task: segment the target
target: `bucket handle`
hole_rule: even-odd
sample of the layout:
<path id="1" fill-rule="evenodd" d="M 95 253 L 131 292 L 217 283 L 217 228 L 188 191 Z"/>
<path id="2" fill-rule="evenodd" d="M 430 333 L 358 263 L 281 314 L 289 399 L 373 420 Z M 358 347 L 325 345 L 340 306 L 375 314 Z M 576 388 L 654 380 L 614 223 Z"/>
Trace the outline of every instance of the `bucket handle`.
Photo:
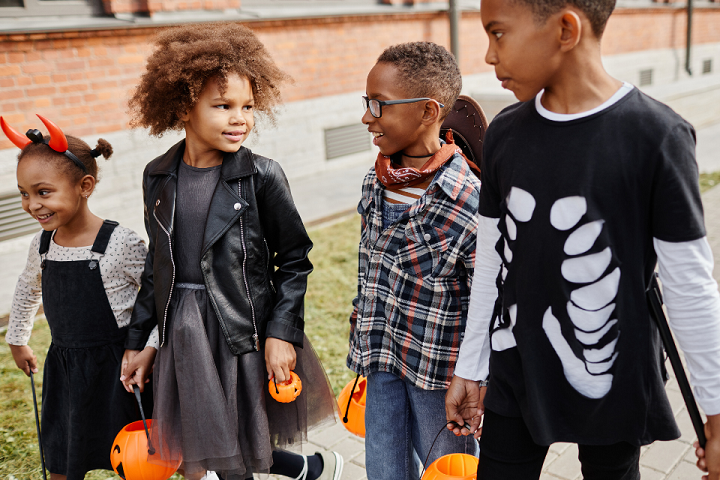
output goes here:
<path id="1" fill-rule="evenodd" d="M 347 424 L 349 420 L 348 416 L 349 412 L 349 410 L 354 392 L 359 380 L 360 374 L 357 374 L 356 378 L 348 398 L 348 403 L 346 409 L 345 414 L 342 419 L 343 423 Z"/>
<path id="2" fill-rule="evenodd" d="M 437 440 L 444 430 L 447 430 L 447 426 L 451 424 L 460 429 L 465 428 L 469 431 L 472 432 L 471 426 L 466 422 L 462 426 L 458 423 L 454 421 L 450 421 L 444 424 L 436 436 L 429 450 L 425 460 L 423 464 L 423 476 L 427 468 L 427 463 L 430 457 L 432 451 Z"/>
<path id="3" fill-rule="evenodd" d="M 145 415 L 141 400 L 141 396 L 139 386 L 134 383 L 133 388 L 136 400 L 138 404 L 142 419 L 147 439 L 148 449 L 148 455 L 155 455 L 155 450 L 151 442 L 148 429 Z"/>

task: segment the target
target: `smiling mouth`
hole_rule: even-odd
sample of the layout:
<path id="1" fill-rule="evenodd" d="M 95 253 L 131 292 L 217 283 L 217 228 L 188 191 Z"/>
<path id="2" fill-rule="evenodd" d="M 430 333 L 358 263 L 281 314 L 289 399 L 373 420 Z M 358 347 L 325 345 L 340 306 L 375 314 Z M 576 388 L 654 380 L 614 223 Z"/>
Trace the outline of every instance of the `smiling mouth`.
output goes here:
<path id="1" fill-rule="evenodd" d="M 48 219 L 54 215 L 55 214 L 54 212 L 52 213 L 41 215 L 35 215 L 35 218 L 40 221 L 43 221 Z"/>
<path id="2" fill-rule="evenodd" d="M 375 132 L 371 132 L 374 138 L 378 138 L 384 135 L 383 133 Z"/>
<path id="3" fill-rule="evenodd" d="M 232 139 L 238 139 L 245 135 L 246 131 L 232 131 L 230 132 L 224 132 L 223 135 Z"/>

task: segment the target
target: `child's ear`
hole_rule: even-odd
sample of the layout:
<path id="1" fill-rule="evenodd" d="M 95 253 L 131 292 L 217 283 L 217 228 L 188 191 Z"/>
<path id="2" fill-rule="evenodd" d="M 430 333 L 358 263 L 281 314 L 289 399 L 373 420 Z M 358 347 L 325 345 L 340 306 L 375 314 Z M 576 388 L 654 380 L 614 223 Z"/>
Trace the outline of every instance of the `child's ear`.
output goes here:
<path id="1" fill-rule="evenodd" d="M 580 41 L 584 32 L 583 31 L 583 23 L 579 14 L 570 9 L 566 9 L 559 18 L 560 28 L 560 36 L 559 41 L 561 51 L 566 52 L 572 50 Z"/>
<path id="2" fill-rule="evenodd" d="M 81 195 L 86 198 L 90 196 L 93 192 L 97 182 L 95 178 L 91 175 L 86 175 L 81 178 L 79 183 Z"/>
<path id="3" fill-rule="evenodd" d="M 440 116 L 441 108 L 438 102 L 433 100 L 428 100 L 430 101 L 425 101 L 425 107 L 423 113 L 422 119 L 422 123 L 426 125 L 430 125 L 436 123 Z"/>
<path id="4" fill-rule="evenodd" d="M 185 122 L 187 122 L 189 119 L 189 112 L 187 111 L 183 111 L 185 112 L 180 112 L 177 114 L 180 121 Z"/>

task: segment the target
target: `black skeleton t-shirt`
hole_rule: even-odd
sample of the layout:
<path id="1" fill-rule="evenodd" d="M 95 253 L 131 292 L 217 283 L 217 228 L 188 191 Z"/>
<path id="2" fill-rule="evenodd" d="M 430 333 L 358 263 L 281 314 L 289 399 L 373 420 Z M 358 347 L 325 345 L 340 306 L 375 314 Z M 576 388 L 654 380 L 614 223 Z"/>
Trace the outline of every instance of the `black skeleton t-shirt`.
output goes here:
<path id="1" fill-rule="evenodd" d="M 533 101 L 510 106 L 493 120 L 485 138 L 480 215 L 499 219 L 500 239 L 496 247 L 504 263 L 499 278 L 499 314 L 491 321 L 490 385 L 484 402 L 487 408 L 504 416 L 523 416 L 536 443 L 545 445 L 559 441 L 601 445 L 625 441 L 637 445 L 680 436 L 664 391 L 661 342 L 646 306 L 645 288 L 657 262 L 652 239 L 676 242 L 695 240 L 705 235 L 695 158 L 695 134 L 693 128 L 669 108 L 634 89 L 616 103 L 590 116 L 565 122 L 550 121 L 538 113 Z"/>

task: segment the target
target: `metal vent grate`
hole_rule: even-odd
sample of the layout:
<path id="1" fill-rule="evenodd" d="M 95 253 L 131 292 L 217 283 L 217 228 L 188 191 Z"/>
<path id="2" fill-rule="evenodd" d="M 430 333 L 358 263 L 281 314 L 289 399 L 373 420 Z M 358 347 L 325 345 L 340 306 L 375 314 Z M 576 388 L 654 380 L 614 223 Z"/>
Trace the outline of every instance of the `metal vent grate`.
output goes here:
<path id="1" fill-rule="evenodd" d="M 325 137 L 326 159 L 329 160 L 351 154 L 370 150 L 371 145 L 370 136 L 365 125 L 361 124 L 354 124 L 335 128 L 325 129 Z"/>
<path id="2" fill-rule="evenodd" d="M 704 59 L 702 63 L 702 74 L 708 74 L 712 72 L 712 59 Z"/>
<path id="3" fill-rule="evenodd" d="M 651 85 L 653 82 L 653 69 L 644 69 L 646 70 L 641 70 L 639 73 L 639 86 L 644 86 Z"/>
<path id="4" fill-rule="evenodd" d="M 8 194 L 0 195 L 0 241 L 3 241 L 20 236 L 39 231 L 39 223 L 22 209 L 21 198 L 18 192 Z"/>

